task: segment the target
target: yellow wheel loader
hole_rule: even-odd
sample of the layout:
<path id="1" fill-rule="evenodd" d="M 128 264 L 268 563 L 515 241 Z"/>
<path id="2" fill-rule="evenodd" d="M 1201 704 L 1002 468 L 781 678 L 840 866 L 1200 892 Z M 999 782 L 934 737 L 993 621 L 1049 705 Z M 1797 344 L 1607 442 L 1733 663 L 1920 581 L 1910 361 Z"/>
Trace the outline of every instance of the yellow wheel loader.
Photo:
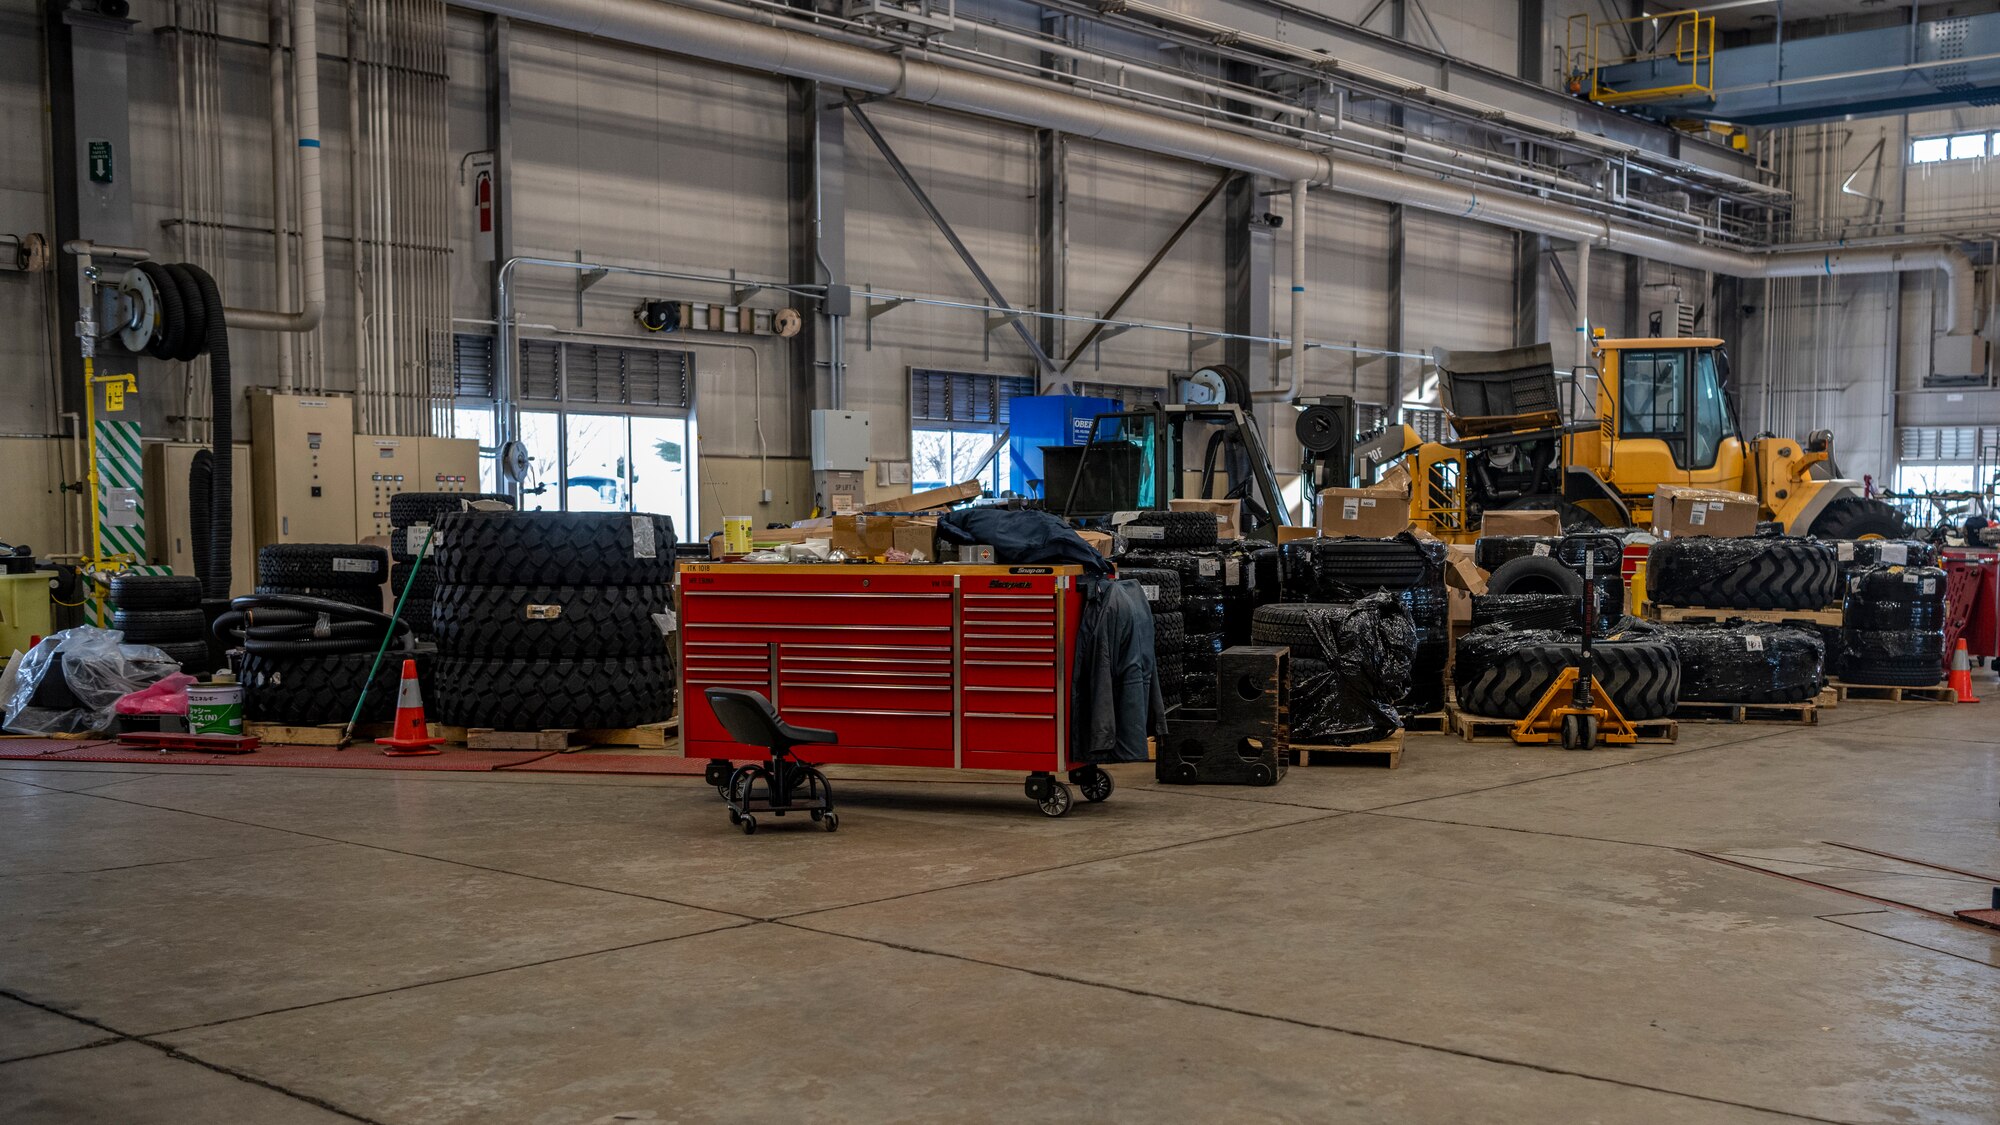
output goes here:
<path id="1" fill-rule="evenodd" d="M 1843 539 L 1903 536 L 1908 530 L 1901 514 L 1887 503 L 1862 496 L 1859 481 L 1839 478 L 1830 432 L 1817 431 L 1804 443 L 1768 435 L 1742 437 L 1729 394 L 1729 361 L 1721 340 L 1712 338 L 1596 339 L 1596 370 L 1580 369 L 1566 387 L 1558 384 L 1548 344 L 1483 353 L 1440 353 L 1440 395 L 1458 438 L 1448 442 L 1423 442 L 1409 426 L 1393 426 L 1355 449 L 1356 467 L 1365 475 L 1400 459 L 1410 478 L 1412 522 L 1449 542 L 1475 539 L 1485 512 L 1502 509 L 1554 509 L 1568 529 L 1650 526 L 1655 490 L 1664 485 L 1737 491 L 1758 497 L 1764 520 L 1776 521 L 1791 533 Z"/>

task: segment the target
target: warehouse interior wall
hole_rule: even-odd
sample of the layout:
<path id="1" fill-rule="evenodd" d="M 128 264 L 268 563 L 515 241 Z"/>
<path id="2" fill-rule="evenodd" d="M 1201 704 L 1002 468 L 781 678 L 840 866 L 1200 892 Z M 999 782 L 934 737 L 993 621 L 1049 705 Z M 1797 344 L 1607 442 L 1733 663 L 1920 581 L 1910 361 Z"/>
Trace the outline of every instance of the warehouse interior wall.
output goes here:
<path id="1" fill-rule="evenodd" d="M 787 85 L 781 79 L 516 24 L 509 49 L 514 253 L 769 281 L 789 272 Z M 1306 203 L 1308 338 L 1333 346 L 1307 354 L 1304 390 L 1384 403 L 1396 385 L 1392 363 L 1368 350 L 1502 347 L 1515 344 L 1516 235 L 1498 228 L 1413 211 L 1401 216 L 1401 317 L 1392 306 L 1396 218 L 1386 204 L 1315 191 Z M 1890 387 L 1921 394 L 1934 284 L 1923 276 L 1792 281 L 1746 287 L 1750 338 L 1734 342 L 1747 426 L 1801 435 L 1822 425 L 1839 432 L 1847 473 L 1887 473 L 1894 456 Z M 797 372 L 786 340 L 684 334 L 671 345 L 693 351 L 703 533 L 730 514 L 775 521 L 801 517 L 810 502 L 807 417 L 818 375 Z M 865 110 L 1010 301 L 1032 307 L 1040 271 L 1036 138 L 1024 128 L 884 101 Z M 1100 315 L 1216 179 L 1216 169 L 1074 139 L 1067 144 L 1064 312 Z M 271 307 L 273 295 L 266 4 L 217 0 L 218 113 L 228 230 L 221 281 L 229 303 Z M 849 322 L 844 408 L 870 412 L 874 460 L 908 461 L 910 367 L 1031 376 L 1036 365 L 1015 334 L 980 312 L 912 304 Z M 1065 380 L 1150 387 L 1221 357 L 1225 307 L 1225 210 L 1213 203 L 1121 314 L 1196 332 L 1126 331 L 1081 354 Z M 845 141 L 845 276 L 856 289 L 984 304 L 984 293 L 864 135 L 850 126 Z M 1918 116 L 1783 133 L 1780 171 L 1824 232 L 1854 205 L 1838 185 L 1879 133 L 1891 136 L 1884 191 L 1893 214 L 1971 207 L 1984 199 L 1986 168 L 1901 174 L 1900 138 L 1933 125 Z M 130 176 L 141 230 L 161 258 L 179 259 L 187 236 L 177 202 L 176 76 L 166 0 L 132 4 Z M 28 443 L 4 455 L 62 477 L 67 454 L 46 440 L 70 432 L 54 401 L 52 274 L 0 273 L 0 429 Z M 490 117 L 485 17 L 450 13 L 448 134 L 452 200 L 451 309 L 459 332 L 491 332 L 493 268 L 474 253 L 472 200 L 462 161 L 487 148 Z M 353 389 L 352 194 L 346 173 L 345 6 L 320 5 L 329 305 L 322 327 L 305 342 L 332 392 Z M 51 225 L 39 5 L 0 9 L 0 120 L 17 153 L 43 154 L 0 164 L 0 232 L 48 231 Z M 610 276 L 584 289 L 573 272 L 522 270 L 516 287 L 521 335 L 652 343 L 631 316 L 642 298 L 726 302 L 728 287 Z M 1645 313 L 1673 296 L 1708 307 L 1714 279 L 1599 251 L 1591 259 L 1591 320 L 1614 335 L 1645 333 Z M 1514 4 L 1428 5 L 1428 24 L 1411 17 L 1405 37 L 1498 72 L 1515 70 L 1519 12 Z M 183 438 L 189 375 L 182 365 L 139 361 L 147 437 Z M 1556 276 L 1574 276 L 1573 248 L 1560 242 L 1540 268 L 1559 367 L 1572 355 L 1576 314 Z M 278 336 L 238 331 L 231 340 L 240 387 L 276 386 Z M 1200 0 L 1203 15 L 1279 36 L 1307 30 L 1251 3 Z M 1281 478 L 1293 477 L 1298 456 L 1287 407 L 1259 406 Z M 1284 332 L 1291 281 L 1288 237 L 1275 238 L 1270 281 L 1271 333 Z M 37 502 L 37 534 L 78 544 L 53 491 Z M 1568 6 L 1550 3 L 1543 24 L 1550 85 Z M 1401 386 L 1406 403 L 1435 402 L 1434 384 L 1406 360 Z M 1354 22 L 1377 6 L 1356 0 L 1316 0 L 1311 9 Z M 1358 62 L 1410 69 L 1409 58 L 1364 44 L 1347 49 Z M 1264 209 L 1295 222 L 1281 184 L 1265 184 Z M 1067 349 L 1085 330 L 1071 323 L 1056 334 Z M 1978 195 L 1946 176 L 1977 175 Z M 768 290 L 750 303 L 783 303 Z"/>

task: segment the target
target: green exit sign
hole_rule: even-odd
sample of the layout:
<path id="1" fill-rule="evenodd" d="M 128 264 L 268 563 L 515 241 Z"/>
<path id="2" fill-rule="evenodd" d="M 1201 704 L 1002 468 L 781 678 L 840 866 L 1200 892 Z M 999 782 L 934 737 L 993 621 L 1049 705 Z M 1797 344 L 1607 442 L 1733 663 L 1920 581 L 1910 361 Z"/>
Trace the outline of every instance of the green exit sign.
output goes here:
<path id="1" fill-rule="evenodd" d="M 91 182 L 101 184 L 111 184 L 114 179 L 113 149 L 111 142 L 107 140 L 89 140 L 88 144 L 88 175 Z"/>

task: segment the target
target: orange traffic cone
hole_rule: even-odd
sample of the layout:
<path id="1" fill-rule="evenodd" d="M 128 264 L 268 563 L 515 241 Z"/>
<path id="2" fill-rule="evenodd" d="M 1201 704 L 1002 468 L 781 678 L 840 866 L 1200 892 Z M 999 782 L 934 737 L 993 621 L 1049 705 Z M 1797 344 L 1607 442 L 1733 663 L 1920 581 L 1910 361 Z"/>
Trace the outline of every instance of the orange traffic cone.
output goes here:
<path id="1" fill-rule="evenodd" d="M 444 742 L 444 738 L 427 736 L 428 729 L 422 703 L 416 666 L 414 659 L 404 659 L 393 736 L 375 740 L 384 747 L 382 754 L 390 756 L 440 755 L 437 745 Z"/>
<path id="2" fill-rule="evenodd" d="M 1970 673 L 1970 667 L 1966 641 L 1961 637 L 1957 642 L 1952 658 L 1948 681 L 1948 686 L 1955 692 L 1959 703 L 1976 703 L 1980 702 L 1973 692 Z"/>

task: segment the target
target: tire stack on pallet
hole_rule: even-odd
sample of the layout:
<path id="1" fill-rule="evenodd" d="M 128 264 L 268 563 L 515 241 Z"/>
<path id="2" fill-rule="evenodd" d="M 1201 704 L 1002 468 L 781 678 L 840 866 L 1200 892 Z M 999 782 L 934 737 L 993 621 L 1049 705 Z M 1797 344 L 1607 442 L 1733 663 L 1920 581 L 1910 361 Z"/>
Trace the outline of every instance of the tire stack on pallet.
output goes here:
<path id="1" fill-rule="evenodd" d="M 388 554 L 379 547 L 343 544 L 275 544 L 262 547 L 258 554 L 258 593 L 321 598 L 371 610 L 382 610 L 382 586 L 389 573 Z"/>
<path id="2" fill-rule="evenodd" d="M 1943 569 L 1927 566 L 1876 565 L 1859 567 L 1848 576 L 1843 607 L 1841 680 L 1852 686 L 1927 688 L 1940 686 L 1946 678 L 1945 597 L 1948 577 Z"/>
<path id="3" fill-rule="evenodd" d="M 1865 568 L 1888 565 L 1918 567 L 1938 566 L 1937 550 L 1933 545 L 1917 540 L 1879 540 L 1841 540 L 1829 541 L 1835 551 L 1840 577 L 1841 598 L 1844 604 L 1850 578 Z M 1842 624 L 1822 624 L 1817 628 L 1826 649 L 1826 671 L 1830 677 L 1847 678 L 1843 671 L 1846 651 Z"/>
<path id="4" fill-rule="evenodd" d="M 437 520 L 446 514 L 465 510 L 467 502 L 488 501 L 510 503 L 510 497 L 498 494 L 443 492 L 409 492 L 392 496 L 390 506 L 392 532 L 390 553 L 393 563 L 390 574 L 389 593 L 392 607 L 400 599 L 414 569 L 416 573 L 416 583 L 403 605 L 402 616 L 420 637 L 432 636 L 432 609 L 437 587 L 435 559 Z M 419 553 L 424 551 L 427 539 L 432 553 L 421 568 L 415 566 Z"/>
<path id="5" fill-rule="evenodd" d="M 1579 629 L 1522 631 L 1495 624 L 1462 635 L 1456 650 L 1455 679 L 1461 731 L 1470 735 L 1469 719 L 1518 720 L 1530 714 L 1559 674 L 1578 663 L 1581 636 Z M 1681 673 L 1678 653 L 1666 640 L 1646 632 L 1628 632 L 1592 641 L 1593 674 L 1626 719 L 1635 723 L 1669 718 L 1677 707 Z"/>
<path id="6" fill-rule="evenodd" d="M 1292 691 L 1289 710 L 1292 744 L 1298 749 L 1354 747 L 1397 736 L 1403 726 L 1398 704 L 1410 694 L 1413 657 L 1418 645 L 1409 617 L 1394 595 L 1382 592 L 1343 604 L 1281 603 L 1258 607 L 1253 614 L 1253 644 L 1285 647 L 1290 650 Z"/>
<path id="7" fill-rule="evenodd" d="M 1218 658 L 1225 645 L 1226 609 L 1232 571 L 1242 582 L 1240 565 L 1231 568 L 1217 542 L 1218 518 L 1210 511 L 1156 511 L 1141 513 L 1118 528 L 1130 548 L 1117 560 L 1120 567 L 1171 571 L 1179 578 L 1179 608 L 1182 628 L 1180 696 L 1182 707 L 1205 709 L 1215 708 Z M 1156 651 L 1164 655 L 1166 647 L 1156 642 Z M 1163 696 L 1174 695 L 1163 686 Z"/>
<path id="8" fill-rule="evenodd" d="M 1117 578 L 1139 582 L 1152 614 L 1155 643 L 1156 675 L 1166 708 L 1170 710 L 1181 707 L 1184 674 L 1183 653 L 1186 643 L 1179 574 L 1173 570 L 1122 565 L 1117 568 Z"/>
<path id="9" fill-rule="evenodd" d="M 437 718 L 445 724 L 511 731 L 628 728 L 665 721 L 673 715 L 673 680 L 665 636 L 654 615 L 667 613 L 674 579 L 675 537 L 671 519 L 652 514 L 469 511 L 444 514 L 438 525 L 444 546 L 435 550 L 438 581 L 432 621 L 438 645 Z"/>
<path id="10" fill-rule="evenodd" d="M 1630 631 L 1636 635 L 1655 636 L 1673 647 L 1680 661 L 1679 704 L 1686 718 L 1712 718 L 1722 711 L 1732 721 L 1741 721 L 1745 708 L 1809 704 L 1825 689 L 1824 645 L 1817 633 L 1807 628 L 1760 622 L 1744 622 L 1728 625 L 1656 625 L 1637 622 Z M 1777 712 L 1777 716 L 1808 723 L 1816 721 L 1815 711 L 1808 707 Z"/>
<path id="11" fill-rule="evenodd" d="M 1415 632 L 1408 692 L 1398 706 L 1407 716 L 1440 710 L 1444 702 L 1444 677 L 1449 655 L 1448 598 L 1443 577 L 1446 549 L 1442 543 L 1405 534 L 1389 539 L 1345 537 L 1296 540 L 1280 548 L 1281 592 L 1282 602 L 1345 605 L 1354 603 L 1374 593 L 1388 593 L 1405 609 Z"/>
<path id="12" fill-rule="evenodd" d="M 1474 563 L 1489 574 L 1482 608 L 1488 621 L 1537 621 L 1545 627 L 1581 627 L 1581 597 L 1583 586 L 1581 544 L 1567 547 L 1562 536 L 1502 535 L 1479 538 L 1474 545 Z M 1621 551 L 1599 545 L 1593 563 L 1592 589 L 1599 636 L 1610 632 L 1626 613 Z M 1568 611 L 1565 617 L 1557 617 L 1557 606 L 1567 603 Z M 1475 608 L 1475 622 L 1481 614 Z"/>
<path id="13" fill-rule="evenodd" d="M 113 609 L 111 627 L 124 633 L 124 643 L 155 646 L 181 665 L 183 672 L 196 675 L 212 671 L 213 663 L 208 638 L 207 619 L 201 608 L 202 592 L 200 579 L 191 576 L 135 575 L 115 575 L 109 583 L 109 600 Z"/>

